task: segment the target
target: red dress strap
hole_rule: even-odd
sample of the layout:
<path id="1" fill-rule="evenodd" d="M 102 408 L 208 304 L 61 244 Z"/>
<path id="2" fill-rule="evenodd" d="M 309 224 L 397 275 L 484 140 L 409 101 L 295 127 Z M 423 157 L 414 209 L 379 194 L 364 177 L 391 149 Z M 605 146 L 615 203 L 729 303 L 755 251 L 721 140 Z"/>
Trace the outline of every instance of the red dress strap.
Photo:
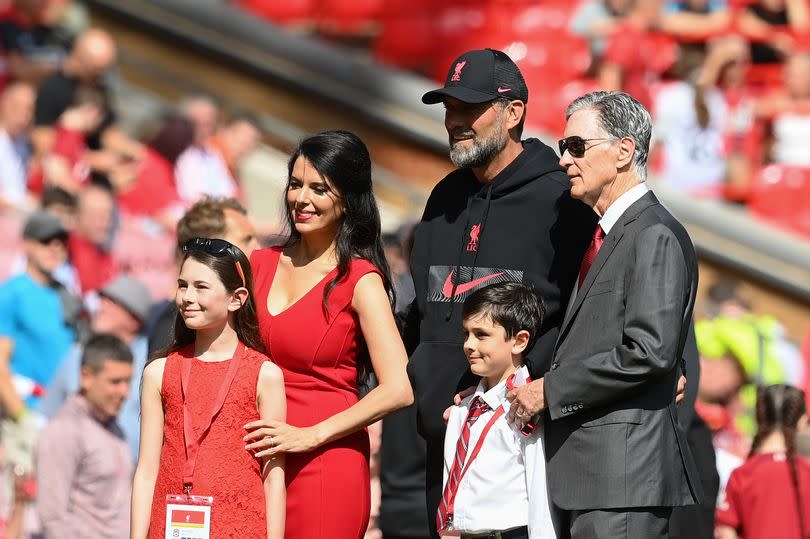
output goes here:
<path id="1" fill-rule="evenodd" d="M 340 282 L 341 286 L 335 286 L 330 294 L 328 303 L 330 312 L 338 312 L 346 309 L 353 299 L 355 287 L 358 281 L 367 274 L 373 272 L 378 274 L 383 277 L 382 273 L 379 269 L 366 259 L 353 259 L 351 263 L 347 274 Z"/>

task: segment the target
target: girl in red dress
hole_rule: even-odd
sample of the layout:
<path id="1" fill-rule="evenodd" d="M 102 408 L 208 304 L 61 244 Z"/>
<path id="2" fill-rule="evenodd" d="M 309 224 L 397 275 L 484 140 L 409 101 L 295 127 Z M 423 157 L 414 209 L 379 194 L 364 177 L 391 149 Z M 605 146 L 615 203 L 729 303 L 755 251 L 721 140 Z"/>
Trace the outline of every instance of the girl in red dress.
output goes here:
<path id="1" fill-rule="evenodd" d="M 288 409 L 287 421 L 263 420 L 248 424 L 247 450 L 264 457 L 286 454 L 287 502 L 286 539 L 355 539 L 363 537 L 368 525 L 370 508 L 369 441 L 365 427 L 397 409 L 412 404 L 413 395 L 406 373 L 407 356 L 392 313 L 390 277 L 381 242 L 379 214 L 372 191 L 370 156 L 359 137 L 344 131 L 331 131 L 306 138 L 289 159 L 286 199 L 289 239 L 283 247 L 255 251 L 251 259 L 255 273 L 259 321 L 262 338 L 284 375 Z M 372 368 L 379 384 L 360 400 L 358 384 Z"/>
<path id="2" fill-rule="evenodd" d="M 285 499 L 283 454 L 258 458 L 244 451 L 244 423 L 260 419 L 282 421 L 287 417 L 282 371 L 263 354 L 265 348 L 259 336 L 249 263 L 242 251 L 225 240 L 193 238 L 185 242 L 176 298 L 178 311 L 172 343 L 167 350 L 167 356 L 150 362 L 144 370 L 141 403 L 142 416 L 140 454 L 133 485 L 131 539 L 163 539 L 165 535 L 167 495 L 181 495 L 189 486 L 191 495 L 212 496 L 210 538 L 240 537 L 281 539 L 284 534 Z M 190 450 L 199 442 L 196 455 Z"/>
<path id="3" fill-rule="evenodd" d="M 716 521 L 717 527 L 715 538 L 720 539 L 757 539 L 786 538 L 807 539 L 810 535 L 810 462 L 796 454 L 796 432 L 807 427 L 804 393 L 795 387 L 784 385 L 773 385 L 759 391 L 756 409 L 758 428 L 748 460 L 732 472 L 724 493 L 717 504 Z"/>

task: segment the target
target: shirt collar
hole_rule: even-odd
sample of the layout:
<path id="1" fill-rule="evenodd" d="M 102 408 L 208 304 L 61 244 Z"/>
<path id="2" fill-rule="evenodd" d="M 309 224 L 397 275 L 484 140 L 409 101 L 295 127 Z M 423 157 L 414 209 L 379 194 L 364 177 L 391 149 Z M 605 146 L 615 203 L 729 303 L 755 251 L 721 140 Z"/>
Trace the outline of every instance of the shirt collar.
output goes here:
<path id="1" fill-rule="evenodd" d="M 506 396 L 508 392 L 507 387 L 507 382 L 508 378 L 487 391 L 485 388 L 483 378 L 479 383 L 472 398 L 480 397 L 493 411 L 506 402 Z M 520 367 L 515 372 L 521 371 L 521 378 L 528 378 L 528 371 L 525 365 Z"/>
<path id="2" fill-rule="evenodd" d="M 506 397 L 506 381 L 504 380 L 489 390 L 485 390 L 483 379 L 477 387 L 473 398 L 479 397 L 488 405 L 490 409 L 495 410 L 502 404 Z"/>
<path id="3" fill-rule="evenodd" d="M 88 416 L 106 428 L 109 428 L 116 423 L 116 417 L 110 417 L 102 413 L 95 408 L 91 404 L 84 396 L 79 393 L 73 395 L 73 403 Z"/>
<path id="4" fill-rule="evenodd" d="M 630 206 L 645 195 L 650 190 L 645 181 L 628 190 L 620 196 L 609 206 L 598 223 L 607 235 L 625 212 Z"/>

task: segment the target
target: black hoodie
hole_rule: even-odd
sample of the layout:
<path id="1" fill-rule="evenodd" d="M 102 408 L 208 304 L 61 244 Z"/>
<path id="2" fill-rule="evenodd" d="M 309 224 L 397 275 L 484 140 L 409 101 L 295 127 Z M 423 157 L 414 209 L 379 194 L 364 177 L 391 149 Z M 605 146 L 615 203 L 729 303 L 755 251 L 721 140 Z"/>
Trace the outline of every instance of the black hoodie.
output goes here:
<path id="1" fill-rule="evenodd" d="M 426 439 L 441 443 L 445 427 L 441 414 L 451 403 L 454 392 L 477 384 L 462 349 L 463 340 L 461 304 L 472 291 L 495 282 L 518 281 L 531 286 L 544 302 L 546 314 L 541 335 L 527 358 L 533 379 L 542 376 L 550 366 L 552 353 L 567 302 L 577 276 L 582 255 L 591 239 L 598 218 L 591 209 L 570 197 L 570 181 L 560 167 L 555 152 L 535 138 L 523 141 L 524 151 L 489 183 L 480 184 L 470 169 L 457 169 L 437 184 L 428 200 L 421 222 L 416 229 L 411 264 L 416 296 L 407 317 L 405 335 L 412 353 L 408 368 L 416 397 L 419 431 Z"/>

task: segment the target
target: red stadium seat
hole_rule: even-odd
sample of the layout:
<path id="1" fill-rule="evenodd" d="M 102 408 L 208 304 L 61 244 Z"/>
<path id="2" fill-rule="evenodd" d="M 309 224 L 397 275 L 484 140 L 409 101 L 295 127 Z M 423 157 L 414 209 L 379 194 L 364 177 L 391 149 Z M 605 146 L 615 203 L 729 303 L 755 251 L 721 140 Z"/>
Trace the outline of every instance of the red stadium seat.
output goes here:
<path id="1" fill-rule="evenodd" d="M 504 47 L 490 35 L 486 7 L 477 2 L 460 3 L 443 8 L 435 15 L 435 34 L 434 38 L 437 48 L 430 76 L 437 81 L 444 82 L 449 68 L 453 60 L 466 51 L 488 47 L 499 49 Z"/>
<path id="2" fill-rule="evenodd" d="M 408 15 L 422 12 L 434 9 L 432 0 L 385 0 L 382 5 L 381 12 L 382 18 Z"/>
<path id="3" fill-rule="evenodd" d="M 753 179 L 748 205 L 752 213 L 772 223 L 810 237 L 810 169 L 776 164 L 771 164 L 760 170 Z"/>
<path id="4" fill-rule="evenodd" d="M 746 73 L 746 82 L 749 86 L 754 87 L 762 91 L 777 90 L 782 87 L 783 75 L 783 68 L 782 64 L 751 64 Z"/>
<path id="5" fill-rule="evenodd" d="M 364 32 L 372 24 L 380 19 L 383 9 L 384 0 L 320 0 L 316 15 L 320 27 L 330 32 L 345 35 L 351 35 Z"/>
<path id="6" fill-rule="evenodd" d="M 381 33 L 373 42 L 374 57 L 390 66 L 421 70 L 425 70 L 432 65 L 432 58 L 434 51 L 435 26 L 433 17 L 429 12 L 425 11 L 404 15 L 398 15 L 386 16 L 381 22 Z"/>
<path id="7" fill-rule="evenodd" d="M 259 16 L 274 22 L 282 24 L 286 24 L 311 20 L 315 14 L 318 0 L 238 0 L 238 3 L 245 9 Z"/>
<path id="8" fill-rule="evenodd" d="M 490 16 L 499 18 L 498 27 L 503 31 L 509 31 L 511 39 L 530 40 L 541 39 L 546 42 L 551 42 L 557 39 L 561 34 L 568 36 L 568 22 L 572 15 L 574 4 L 561 4 L 534 3 L 521 6 L 517 6 L 512 10 L 497 9 L 490 12 Z"/>

